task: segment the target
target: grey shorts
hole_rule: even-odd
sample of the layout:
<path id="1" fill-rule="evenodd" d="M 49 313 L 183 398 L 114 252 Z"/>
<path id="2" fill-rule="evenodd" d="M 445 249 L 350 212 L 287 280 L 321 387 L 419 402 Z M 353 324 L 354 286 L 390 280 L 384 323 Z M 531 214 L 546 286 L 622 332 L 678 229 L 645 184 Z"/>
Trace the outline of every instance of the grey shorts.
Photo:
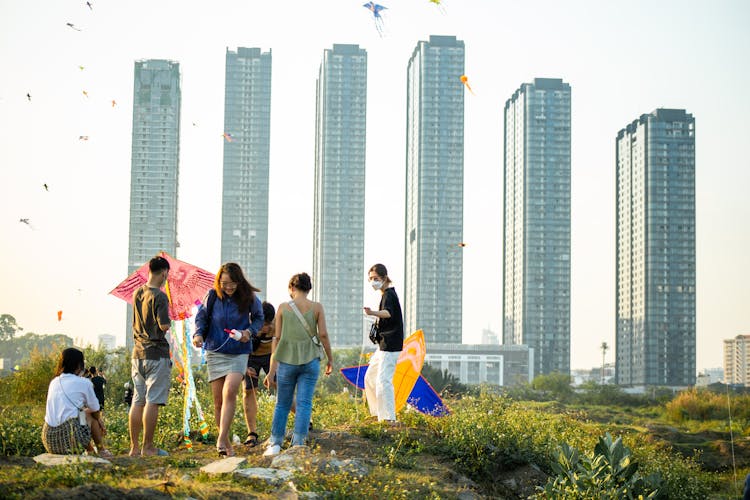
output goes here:
<path id="1" fill-rule="evenodd" d="M 236 373 L 245 374 L 248 361 L 249 354 L 228 354 L 206 351 L 206 358 L 208 377 L 208 382 L 224 377 L 230 373 Z"/>
<path id="2" fill-rule="evenodd" d="M 131 364 L 131 372 L 134 385 L 134 393 L 132 403 L 143 407 L 147 403 L 161 405 L 166 405 L 171 381 L 171 362 L 169 358 L 162 358 L 157 360 L 145 359 L 132 359 Z"/>

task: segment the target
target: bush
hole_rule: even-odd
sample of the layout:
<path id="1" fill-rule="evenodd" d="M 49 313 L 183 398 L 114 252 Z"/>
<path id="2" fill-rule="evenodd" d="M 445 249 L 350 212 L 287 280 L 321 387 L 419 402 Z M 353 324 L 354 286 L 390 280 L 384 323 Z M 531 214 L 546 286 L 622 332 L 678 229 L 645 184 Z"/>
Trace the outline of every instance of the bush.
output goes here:
<path id="1" fill-rule="evenodd" d="M 674 399 L 665 405 L 667 418 L 678 423 L 690 420 L 700 421 L 713 420 L 727 420 L 729 416 L 730 404 L 726 394 L 720 394 L 704 389 L 693 388 L 679 393 Z M 750 420 L 750 395 L 732 395 L 731 400 L 731 411 L 733 419 L 742 420 Z"/>
<path id="2" fill-rule="evenodd" d="M 638 462 L 633 459 L 631 450 L 622 444 L 622 437 L 614 438 L 607 432 L 597 443 L 592 456 L 581 455 L 577 449 L 565 443 L 561 444 L 556 461 L 551 464 L 555 476 L 550 477 L 546 485 L 538 489 L 543 493 L 537 498 L 554 498 L 561 497 L 573 499 L 613 499 L 658 498 L 662 481 L 658 473 L 645 478 L 638 474 Z"/>

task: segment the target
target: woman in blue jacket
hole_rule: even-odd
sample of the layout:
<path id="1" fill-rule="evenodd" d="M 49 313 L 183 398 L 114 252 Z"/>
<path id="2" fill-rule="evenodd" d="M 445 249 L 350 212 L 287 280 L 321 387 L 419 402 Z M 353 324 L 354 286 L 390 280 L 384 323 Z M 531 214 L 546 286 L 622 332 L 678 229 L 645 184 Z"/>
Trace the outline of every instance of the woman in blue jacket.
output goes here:
<path id="1" fill-rule="evenodd" d="M 245 372 L 249 355 L 252 349 L 251 337 L 257 334 L 263 324 L 263 315 L 261 302 L 255 293 L 260 291 L 249 283 L 239 265 L 235 263 L 225 263 L 217 272 L 213 288 L 208 293 L 196 316 L 196 331 L 193 337 L 193 344 L 197 347 L 205 347 L 208 372 L 208 379 L 211 385 L 216 423 L 219 433 L 217 440 L 217 450 L 220 456 L 235 456 L 229 434 L 236 407 L 237 394 Z"/>

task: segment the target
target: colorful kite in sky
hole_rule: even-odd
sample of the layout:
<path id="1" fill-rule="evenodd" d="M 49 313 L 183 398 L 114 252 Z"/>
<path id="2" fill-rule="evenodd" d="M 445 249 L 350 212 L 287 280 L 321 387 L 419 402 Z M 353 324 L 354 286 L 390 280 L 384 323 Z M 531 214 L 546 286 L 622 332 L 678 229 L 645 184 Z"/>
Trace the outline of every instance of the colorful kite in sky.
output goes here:
<path id="1" fill-rule="evenodd" d="M 393 380 L 395 396 L 395 403 L 396 411 L 400 411 L 407 403 L 422 413 L 435 416 L 443 416 L 450 413 L 440 397 L 420 373 L 422 368 L 426 351 L 423 332 L 419 329 L 404 340 L 402 351 L 398 358 Z M 345 379 L 359 389 L 364 389 L 364 381 L 366 372 L 369 364 L 344 368 L 340 370 Z"/>
<path id="2" fill-rule="evenodd" d="M 465 75 L 461 75 L 460 78 L 460 80 L 464 85 L 472 94 L 473 95 L 475 95 L 468 81 L 468 77 Z"/>
<path id="3" fill-rule="evenodd" d="M 383 36 L 383 19 L 380 13 L 383 9 L 384 10 L 388 8 L 372 1 L 363 4 L 363 7 L 367 8 L 372 14 L 376 29 L 381 37 Z"/>
<path id="4" fill-rule="evenodd" d="M 62 316 L 63 312 L 64 311 L 60 310 L 58 312 L 57 310 L 57 315 L 58 321 L 60 321 L 62 320 Z"/>
<path id="5" fill-rule="evenodd" d="M 79 31 L 83 31 L 77 27 L 72 23 L 69 23 L 69 22 L 65 24 L 72 29 L 81 32 Z"/>
<path id="6" fill-rule="evenodd" d="M 89 98 L 89 95 L 87 91 L 85 90 L 83 90 L 82 93 L 86 98 Z"/>
<path id="7" fill-rule="evenodd" d="M 227 142 L 233 142 L 233 137 L 231 133 L 225 132 L 226 133 L 222 134 L 222 137 L 226 139 Z"/>
<path id="8" fill-rule="evenodd" d="M 114 108 L 117 105 L 116 100 L 113 99 L 111 102 L 111 106 Z"/>

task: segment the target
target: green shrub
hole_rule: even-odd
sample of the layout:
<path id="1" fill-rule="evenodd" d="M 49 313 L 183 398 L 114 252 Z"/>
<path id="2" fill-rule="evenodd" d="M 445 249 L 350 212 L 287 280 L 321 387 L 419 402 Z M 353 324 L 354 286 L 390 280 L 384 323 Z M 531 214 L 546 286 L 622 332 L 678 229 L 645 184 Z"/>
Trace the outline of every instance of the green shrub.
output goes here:
<path id="1" fill-rule="evenodd" d="M 657 473 L 645 478 L 638 474 L 638 462 L 633 459 L 631 450 L 622 444 L 622 437 L 614 438 L 607 432 L 597 443 L 592 456 L 580 454 L 578 450 L 565 443 L 561 443 L 556 461 L 550 463 L 554 474 L 543 488 L 539 488 L 542 494 L 538 498 L 555 498 L 562 497 L 572 499 L 613 499 L 658 498 L 661 479 Z"/>
<path id="2" fill-rule="evenodd" d="M 26 456 L 34 456 L 44 452 L 41 437 L 41 433 L 43 421 L 43 412 L 40 417 L 39 412 L 28 406 L 18 406 L 0 408 L 0 455 L 7 456 L 11 455 Z"/>
<path id="3" fill-rule="evenodd" d="M 742 420 L 750 419 L 750 395 L 731 395 L 731 404 L 727 399 L 727 394 L 720 394 L 704 389 L 694 388 L 681 392 L 671 401 L 665 404 L 667 419 L 678 423 L 690 420 L 702 421 L 711 420 L 727 420 L 729 416 L 730 404 L 733 419 Z"/>

